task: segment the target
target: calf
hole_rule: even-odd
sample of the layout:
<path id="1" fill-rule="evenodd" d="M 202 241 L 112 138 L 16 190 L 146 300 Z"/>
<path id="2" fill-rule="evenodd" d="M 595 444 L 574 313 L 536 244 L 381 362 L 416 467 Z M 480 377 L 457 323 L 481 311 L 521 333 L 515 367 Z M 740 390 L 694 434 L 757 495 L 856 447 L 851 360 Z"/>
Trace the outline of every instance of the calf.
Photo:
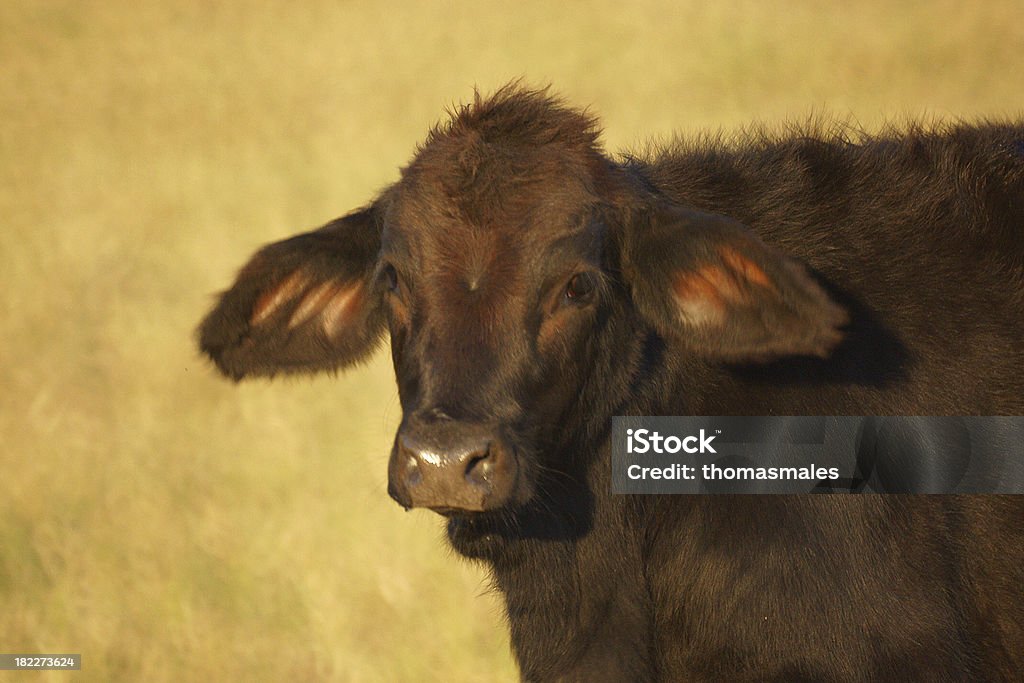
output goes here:
<path id="1" fill-rule="evenodd" d="M 397 181 L 367 206 L 316 230 L 268 246 L 256 253 L 199 328 L 200 347 L 231 379 L 341 368 L 367 357 L 388 333 L 403 413 L 389 463 L 389 494 L 404 507 L 427 507 L 447 517 L 448 538 L 458 553 L 487 562 L 506 604 L 514 651 L 525 681 L 1010 681 L 1024 678 L 1024 501 L 1020 497 L 886 496 L 623 496 L 610 494 L 610 424 L 612 415 L 999 415 L 1024 413 L 1024 127 L 1019 125 L 947 126 L 869 136 L 825 128 L 672 144 L 646 155 L 611 158 L 600 149 L 595 119 L 547 94 L 510 86 L 461 108 L 431 132 Z"/>

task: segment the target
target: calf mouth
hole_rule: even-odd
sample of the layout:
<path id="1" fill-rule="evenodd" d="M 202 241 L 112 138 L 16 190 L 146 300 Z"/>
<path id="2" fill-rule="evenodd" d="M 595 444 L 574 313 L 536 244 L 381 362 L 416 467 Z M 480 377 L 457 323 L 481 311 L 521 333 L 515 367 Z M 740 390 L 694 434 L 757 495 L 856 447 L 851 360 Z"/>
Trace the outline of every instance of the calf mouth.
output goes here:
<path id="1" fill-rule="evenodd" d="M 440 513 L 448 518 L 447 527 L 448 540 L 453 549 L 462 555 L 473 559 L 494 560 L 508 541 L 519 538 L 517 531 L 518 525 L 512 520 L 516 515 L 510 510 L 488 512 L 468 513 L 464 511 L 451 511 Z"/>
<path id="2" fill-rule="evenodd" d="M 590 500 L 571 498 L 564 502 L 571 503 L 564 508 L 544 503 L 535 496 L 522 503 L 513 503 L 498 509 L 480 512 L 448 509 L 441 513 L 447 520 L 447 536 L 452 547 L 461 554 L 474 559 L 497 560 L 511 560 L 517 554 L 504 552 L 508 545 L 521 542 L 574 542 L 589 532 L 592 526 L 593 508 Z"/>

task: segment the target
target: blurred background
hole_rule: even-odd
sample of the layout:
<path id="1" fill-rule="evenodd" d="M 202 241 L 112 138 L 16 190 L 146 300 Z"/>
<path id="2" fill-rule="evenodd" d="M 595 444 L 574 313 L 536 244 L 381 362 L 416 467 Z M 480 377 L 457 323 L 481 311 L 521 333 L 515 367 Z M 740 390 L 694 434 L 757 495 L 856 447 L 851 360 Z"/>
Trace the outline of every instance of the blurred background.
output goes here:
<path id="1" fill-rule="evenodd" d="M 77 652 L 85 657 L 81 673 L 7 674 L 17 680 L 154 681 L 506 681 L 516 678 L 499 603 L 480 569 L 445 550 L 442 521 L 430 512 L 404 512 L 386 496 L 386 459 L 399 410 L 386 352 L 346 375 L 233 385 L 219 378 L 195 352 L 192 329 L 257 246 L 315 226 L 358 206 L 391 181 L 443 109 L 515 78 L 546 85 L 602 116 L 610 151 L 708 129 L 734 131 L 751 122 L 798 121 L 825 111 L 874 131 L 887 120 L 1018 117 L 1024 109 L 1024 9 L 1018 0 L 967 3 L 946 1 L 618 2 L 195 2 L 6 0 L 0 14 L 0 652 Z"/>

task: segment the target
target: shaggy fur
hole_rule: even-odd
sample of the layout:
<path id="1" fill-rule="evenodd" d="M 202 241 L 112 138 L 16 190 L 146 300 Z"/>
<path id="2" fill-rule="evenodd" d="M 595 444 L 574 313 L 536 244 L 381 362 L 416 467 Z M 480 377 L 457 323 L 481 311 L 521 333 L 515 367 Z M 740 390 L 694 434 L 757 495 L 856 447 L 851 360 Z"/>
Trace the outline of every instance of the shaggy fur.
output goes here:
<path id="1" fill-rule="evenodd" d="M 511 86 L 459 109 L 431 132 L 399 179 L 366 209 L 259 252 L 200 327 L 200 347 L 231 378 L 343 367 L 365 356 L 388 328 L 403 410 L 398 441 L 459 449 L 469 436 L 488 435 L 506 470 L 481 477 L 480 512 L 460 508 L 460 497 L 440 489 L 417 499 L 407 451 L 396 444 L 388 490 L 402 505 L 423 499 L 448 517 L 449 540 L 460 553 L 487 562 L 506 603 L 515 654 L 528 681 L 1014 681 L 1024 675 L 1024 501 L 1021 497 L 803 496 L 611 496 L 609 462 L 610 417 L 614 415 L 993 415 L 1024 413 L 1024 125 L 917 125 L 871 137 L 821 125 L 774 135 L 757 132 L 729 141 L 676 142 L 641 155 L 610 158 L 599 146 L 595 120 L 547 94 Z"/>

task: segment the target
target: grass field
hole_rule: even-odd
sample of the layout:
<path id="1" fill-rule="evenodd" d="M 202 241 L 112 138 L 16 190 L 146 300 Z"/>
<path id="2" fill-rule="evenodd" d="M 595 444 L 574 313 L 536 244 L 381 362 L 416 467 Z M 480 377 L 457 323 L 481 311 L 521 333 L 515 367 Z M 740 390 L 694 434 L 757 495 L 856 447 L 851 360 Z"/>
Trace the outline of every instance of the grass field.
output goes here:
<path id="1" fill-rule="evenodd" d="M 869 128 L 908 117 L 1013 117 L 1024 112 L 1024 9 L 1018 0 L 983 2 L 785 2 L 401 3 L 353 2 L 235 3 L 7 0 L 0 13 L 0 652 L 80 652 L 85 662 L 81 673 L 7 674 L 16 681 L 514 681 L 501 609 L 482 571 L 445 551 L 440 520 L 429 512 L 405 513 L 386 496 L 386 457 L 399 412 L 386 354 L 344 377 L 232 385 L 219 379 L 195 352 L 191 332 L 217 292 L 257 245 L 319 224 L 360 204 L 390 181 L 444 107 L 519 76 L 554 88 L 603 116 L 610 150 L 681 132 L 794 119 L 829 110 Z"/>

